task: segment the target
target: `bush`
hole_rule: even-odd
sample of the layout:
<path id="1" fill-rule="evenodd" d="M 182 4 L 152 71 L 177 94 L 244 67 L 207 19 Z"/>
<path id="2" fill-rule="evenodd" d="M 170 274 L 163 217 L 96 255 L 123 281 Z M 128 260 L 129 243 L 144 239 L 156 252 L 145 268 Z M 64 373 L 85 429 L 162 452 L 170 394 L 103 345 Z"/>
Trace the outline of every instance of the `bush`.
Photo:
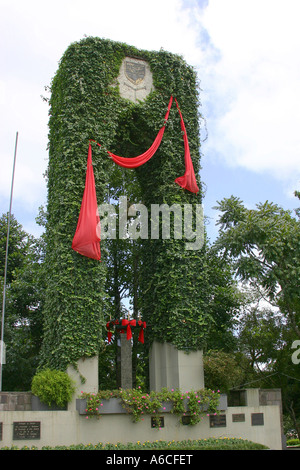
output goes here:
<path id="1" fill-rule="evenodd" d="M 300 439 L 289 439 L 288 441 L 287 439 L 286 445 L 289 446 L 300 446 Z"/>
<path id="2" fill-rule="evenodd" d="M 53 404 L 60 406 L 64 406 L 71 401 L 73 394 L 75 391 L 75 385 L 71 378 L 66 374 L 68 373 L 57 370 L 46 369 L 37 373 L 34 377 L 32 381 L 31 391 L 34 395 L 38 396 L 41 401 L 42 402 L 50 406 Z"/>
<path id="3" fill-rule="evenodd" d="M 192 451 L 193 450 L 264 450 L 268 449 L 266 446 L 239 438 L 231 438 L 223 437 L 221 438 L 211 438 L 195 440 L 174 441 L 167 441 L 157 440 L 153 442 L 148 441 L 144 442 L 128 443 L 104 443 L 100 442 L 95 444 L 80 444 L 67 446 L 63 445 L 54 447 L 48 446 L 43 446 L 41 450 L 101 450 L 107 451 L 112 450 L 116 451 L 127 450 L 153 450 L 151 451 L 166 450 L 168 451 L 173 450 L 179 451 L 186 450 Z M 20 450 L 17 446 L 10 447 L 2 447 L 0 450 Z M 21 448 L 21 450 L 38 450 L 38 448 L 34 446 L 30 448 L 26 446 Z M 155 463 L 158 463 L 162 460 L 159 460 Z"/>

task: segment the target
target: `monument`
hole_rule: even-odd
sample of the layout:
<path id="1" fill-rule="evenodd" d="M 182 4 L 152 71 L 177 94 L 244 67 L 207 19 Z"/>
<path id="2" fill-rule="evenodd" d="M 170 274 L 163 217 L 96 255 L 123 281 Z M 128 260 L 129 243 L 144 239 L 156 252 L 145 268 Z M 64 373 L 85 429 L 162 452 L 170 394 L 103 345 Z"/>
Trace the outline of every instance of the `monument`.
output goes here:
<path id="1" fill-rule="evenodd" d="M 149 441 L 157 438 L 157 419 L 147 413 L 139 423 L 132 423 L 130 414 L 120 404 L 116 408 L 114 398 L 100 402 L 101 419 L 89 420 L 85 392 L 96 396 L 98 389 L 98 357 L 110 341 L 113 327 L 117 327 L 115 335 L 120 343 L 121 381 L 122 389 L 132 385 L 131 352 L 131 328 L 139 327 L 139 339 L 149 356 L 149 389 L 154 390 L 179 388 L 184 392 L 204 388 L 202 349 L 212 320 L 207 313 L 209 283 L 204 257 L 205 246 L 201 242 L 203 234 L 197 232 L 197 221 L 190 216 L 197 214 L 202 198 L 202 190 L 199 175 L 199 106 L 196 74 L 181 57 L 164 51 L 154 52 L 142 51 L 127 45 L 97 38 L 87 38 L 70 46 L 63 56 L 51 85 L 49 132 L 49 163 L 47 173 L 48 194 L 46 240 L 47 289 L 44 310 L 45 321 L 40 366 L 66 370 L 77 383 L 77 392 L 67 409 L 34 409 L 30 394 L 3 392 L 0 397 L 0 440 L 3 446 L 21 444 L 30 449 L 34 442 L 40 448 L 52 446 L 97 445 L 100 441 L 110 444 Z M 247 406 L 228 407 L 226 396 L 219 403 L 220 414 L 208 414 L 205 407 L 203 423 L 194 424 L 184 411 L 181 427 L 176 415 L 164 406 L 160 412 L 159 423 L 162 438 L 167 441 L 214 437 L 237 436 L 259 442 L 275 449 L 282 449 L 281 426 L 281 391 L 250 389 L 240 391 L 246 398 Z M 109 200 L 112 193 L 119 194 L 126 190 L 126 184 L 130 187 L 126 194 L 137 197 L 125 211 L 128 216 L 123 236 L 134 248 L 139 264 L 126 265 L 134 279 L 135 304 L 131 316 L 110 318 L 107 286 L 111 246 L 103 236 L 98 205 Z M 134 216 L 134 206 L 151 215 L 149 224 L 138 241 L 130 238 L 131 228 L 146 221 Z M 155 226 L 155 237 L 151 231 L 154 214 L 152 207 L 160 209 L 160 217 Z M 119 307 L 118 275 L 116 275 L 115 304 Z M 164 222 L 170 230 L 164 231 Z M 118 262 L 125 262 L 121 255 Z M 194 234 L 196 243 L 190 238 Z"/>
<path id="2" fill-rule="evenodd" d="M 125 171 L 127 182 L 132 177 L 139 186 L 138 199 L 132 203 L 144 204 L 148 211 L 155 205 L 161 210 L 159 224 L 161 233 L 166 206 L 171 228 L 169 237 L 156 236 L 153 240 L 149 223 L 148 234 L 139 244 L 139 297 L 140 313 L 147 326 L 144 347 L 150 351 L 150 381 L 153 387 L 184 385 L 203 386 L 202 361 L 202 349 L 210 320 L 205 313 L 205 290 L 206 286 L 202 245 L 187 248 L 187 240 L 192 246 L 191 235 L 198 235 L 194 217 L 202 200 L 202 188 L 199 176 L 200 163 L 199 90 L 195 71 L 179 56 L 165 51 L 151 52 L 137 49 L 129 45 L 96 38 L 87 38 L 69 46 L 63 56 L 51 85 L 49 129 L 49 163 L 47 173 L 48 195 L 46 239 L 47 243 L 46 260 L 48 271 L 47 289 L 44 312 L 44 338 L 41 355 L 41 366 L 76 371 L 82 378 L 92 363 L 93 375 L 97 373 L 97 358 L 103 342 L 103 331 L 107 321 L 105 301 L 107 248 L 105 239 L 101 238 L 101 222 L 96 206 L 108 200 L 112 184 L 125 178 L 111 180 L 116 171 Z M 179 238 L 173 229 L 178 215 L 175 209 L 191 207 L 190 224 Z M 86 202 L 92 215 L 87 215 Z M 90 239 L 82 242 L 82 236 Z M 165 373 L 169 380 L 162 379 Z"/>

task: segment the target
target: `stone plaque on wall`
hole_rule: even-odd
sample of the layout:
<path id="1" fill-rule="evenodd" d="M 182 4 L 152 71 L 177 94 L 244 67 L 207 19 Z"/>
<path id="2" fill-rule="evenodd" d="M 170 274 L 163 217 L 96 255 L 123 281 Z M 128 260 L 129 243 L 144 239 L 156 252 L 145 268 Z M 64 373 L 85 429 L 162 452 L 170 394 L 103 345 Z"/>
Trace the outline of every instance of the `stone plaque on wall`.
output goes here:
<path id="1" fill-rule="evenodd" d="M 120 95 L 124 98 L 128 99 L 134 102 L 143 101 L 153 89 L 153 85 L 152 74 L 148 63 L 140 59 L 126 57 L 123 61 L 121 66 L 120 71 L 118 78 Z"/>
<path id="2" fill-rule="evenodd" d="M 232 414 L 232 422 L 245 422 L 245 415 L 244 413 L 241 413 L 237 414 Z"/>
<path id="3" fill-rule="evenodd" d="M 42 423 L 33 421 L 28 422 L 24 421 L 26 422 L 14 422 L 13 425 L 13 440 L 27 440 L 40 439 L 40 424 Z"/>
<path id="4" fill-rule="evenodd" d="M 264 414 L 262 413 L 252 413 L 251 416 L 251 422 L 252 426 L 255 426 L 264 425 Z"/>
<path id="5" fill-rule="evenodd" d="M 210 418 L 210 427 L 226 427 L 226 415 L 225 415 L 219 414 L 221 415 L 210 415 L 209 420 Z"/>

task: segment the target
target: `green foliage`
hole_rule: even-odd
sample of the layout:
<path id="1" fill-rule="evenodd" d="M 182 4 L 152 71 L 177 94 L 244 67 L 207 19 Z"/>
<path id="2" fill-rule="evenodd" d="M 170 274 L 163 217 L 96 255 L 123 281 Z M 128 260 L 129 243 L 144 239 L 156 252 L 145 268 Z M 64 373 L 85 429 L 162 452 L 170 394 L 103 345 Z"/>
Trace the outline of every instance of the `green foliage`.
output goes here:
<path id="1" fill-rule="evenodd" d="M 31 389 L 32 393 L 40 398 L 41 402 L 42 402 L 50 406 L 54 403 L 59 406 L 64 406 L 72 400 L 73 395 L 75 391 L 75 386 L 72 380 L 67 373 L 57 370 L 46 369 L 39 372 L 33 377 Z"/>
<path id="2" fill-rule="evenodd" d="M 14 277 L 14 271 L 21 268 L 27 253 L 28 245 L 30 245 L 30 236 L 24 231 L 22 226 L 18 222 L 12 213 L 10 221 L 9 246 L 8 252 L 7 271 L 7 284 L 11 283 Z M 1 215 L 0 220 L 0 274 L 1 278 L 4 278 L 5 259 L 7 238 L 8 222 L 9 213 Z"/>
<path id="3" fill-rule="evenodd" d="M 240 367 L 239 360 L 234 354 L 225 352 L 221 350 L 209 350 L 203 357 L 205 380 L 207 386 L 213 389 L 217 387 L 224 393 L 228 393 L 230 389 L 244 383 L 244 367 Z"/>
<path id="4" fill-rule="evenodd" d="M 24 391 L 29 390 L 32 378 L 38 365 L 38 356 L 41 343 L 42 327 L 42 310 L 44 294 L 43 271 L 43 243 L 41 239 L 37 239 L 24 231 L 13 215 L 11 217 L 7 270 L 7 283 L 5 309 L 5 320 L 4 339 L 6 346 L 6 363 L 3 369 L 3 390 L 15 390 Z M 0 299 L 2 304 L 7 228 L 7 214 L 3 214 L 0 220 Z"/>
<path id="5" fill-rule="evenodd" d="M 100 442 L 96 444 L 82 444 L 66 446 L 43 446 L 42 450 L 97 450 L 111 451 L 126 450 L 201 450 L 263 450 L 268 449 L 266 446 L 239 438 L 220 437 L 222 438 L 209 438 L 205 439 L 176 441 L 175 440 L 169 441 L 157 440 L 153 442 L 148 441 L 144 442 L 138 441 L 135 443 L 104 443 Z M 11 447 L 2 447 L 0 450 L 39 450 L 36 446 L 29 447 L 24 445 L 21 449 L 17 446 L 13 446 Z M 163 455 L 156 457 L 153 455 L 153 462 L 160 464 L 165 462 Z"/>
<path id="6" fill-rule="evenodd" d="M 300 439 L 290 439 L 286 441 L 286 445 L 289 446 L 293 446 L 300 447 Z"/>
<path id="7" fill-rule="evenodd" d="M 255 210 L 246 209 L 240 199 L 233 197 L 222 200 L 216 208 L 222 213 L 219 219 L 220 231 L 219 237 L 215 244 L 215 248 L 234 261 L 236 273 L 241 279 L 261 288 L 262 294 L 275 302 L 286 316 L 289 323 L 298 337 L 300 336 L 300 300 L 299 296 L 300 288 L 300 227 L 299 210 L 295 218 L 290 210 L 285 210 L 273 203 L 267 202 L 258 204 Z"/>
<path id="8" fill-rule="evenodd" d="M 260 311 L 253 307 L 240 318 L 238 343 L 240 351 L 246 354 L 255 370 L 259 369 L 259 363 L 264 364 L 264 373 L 260 372 L 254 384 L 263 388 L 281 388 L 284 413 L 290 416 L 298 436 L 300 435 L 299 420 L 300 413 L 299 392 L 299 366 L 292 363 L 292 343 L 300 337 L 300 220 L 300 209 L 296 209 L 294 213 L 268 201 L 258 204 L 255 209 L 247 209 L 240 199 L 232 196 L 219 202 L 217 208 L 221 213 L 219 220 L 220 230 L 214 249 L 226 259 L 231 260 L 236 274 L 240 280 L 244 281 L 260 295 L 253 300 L 256 304 L 258 299 L 264 299 L 277 308 L 277 312 L 273 309 L 269 311 L 264 310 Z M 245 383 L 251 383 L 251 375 Z M 299 192 L 295 192 L 295 196 L 299 198 Z"/>

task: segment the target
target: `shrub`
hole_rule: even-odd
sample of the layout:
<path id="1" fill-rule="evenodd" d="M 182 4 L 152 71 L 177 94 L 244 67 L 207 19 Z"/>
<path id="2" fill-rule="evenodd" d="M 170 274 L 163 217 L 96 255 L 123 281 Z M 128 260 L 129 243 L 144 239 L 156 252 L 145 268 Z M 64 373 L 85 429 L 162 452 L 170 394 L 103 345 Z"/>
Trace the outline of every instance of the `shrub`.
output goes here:
<path id="1" fill-rule="evenodd" d="M 57 370 L 46 369 L 37 373 L 34 377 L 32 381 L 31 391 L 34 395 L 38 396 L 41 401 L 42 402 L 50 406 L 54 403 L 59 406 L 64 406 L 71 401 L 73 394 L 75 391 L 75 384 L 66 372 L 61 371 Z"/>
<path id="2" fill-rule="evenodd" d="M 300 446 L 300 439 L 289 439 L 288 441 L 287 439 L 286 445 L 289 446 Z"/>

